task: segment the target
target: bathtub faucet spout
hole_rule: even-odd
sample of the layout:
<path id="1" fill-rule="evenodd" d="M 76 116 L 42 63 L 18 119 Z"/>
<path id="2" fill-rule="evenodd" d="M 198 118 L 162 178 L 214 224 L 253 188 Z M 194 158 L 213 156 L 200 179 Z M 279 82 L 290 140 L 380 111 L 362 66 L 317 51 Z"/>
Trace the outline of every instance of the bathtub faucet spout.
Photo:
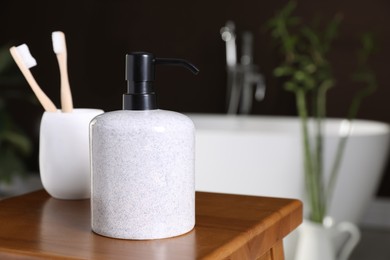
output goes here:
<path id="1" fill-rule="evenodd" d="M 242 35 L 242 41 L 240 63 L 237 63 L 236 36 L 235 31 L 235 26 L 232 21 L 228 21 L 224 27 L 222 27 L 220 31 L 222 39 L 226 42 L 227 83 L 227 114 L 250 114 L 252 107 L 253 98 L 257 101 L 263 100 L 265 93 L 265 83 L 263 75 L 259 71 L 258 66 L 253 63 L 253 35 L 249 32 L 244 32 Z"/>

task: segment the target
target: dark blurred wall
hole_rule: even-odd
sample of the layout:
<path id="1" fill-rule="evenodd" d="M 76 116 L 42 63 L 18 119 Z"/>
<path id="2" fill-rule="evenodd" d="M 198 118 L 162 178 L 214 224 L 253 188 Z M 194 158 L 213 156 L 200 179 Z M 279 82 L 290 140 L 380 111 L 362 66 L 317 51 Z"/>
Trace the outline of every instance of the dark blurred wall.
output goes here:
<path id="1" fill-rule="evenodd" d="M 184 112 L 225 113 L 226 78 L 225 63 L 225 46 L 218 32 L 228 19 L 236 23 L 238 36 L 244 29 L 254 33 L 254 60 L 266 77 L 267 91 L 265 100 L 254 104 L 253 114 L 280 115 L 296 115 L 293 95 L 283 90 L 279 81 L 272 77 L 272 70 L 278 62 L 278 56 L 268 32 L 264 30 L 265 22 L 281 7 L 288 2 L 283 0 L 261 1 L 246 0 L 202 1 L 134 1 L 127 0 L 29 1 L 2 0 L 0 6 L 0 44 L 11 43 L 17 45 L 26 42 L 39 65 L 31 69 L 36 79 L 50 98 L 59 106 L 59 74 L 55 56 L 52 50 L 51 39 L 51 32 L 55 30 L 63 30 L 67 36 L 69 72 L 75 107 L 98 107 L 107 111 L 121 109 L 121 95 L 125 91 L 124 70 L 125 53 L 132 51 L 150 51 L 161 57 L 173 57 L 184 58 L 196 64 L 202 72 L 196 77 L 187 71 L 176 68 L 166 67 L 159 67 L 156 74 L 156 85 L 160 108 Z M 335 43 L 332 58 L 337 79 L 337 87 L 330 91 L 328 102 L 328 117 L 343 117 L 356 87 L 350 80 L 350 74 L 354 66 L 358 34 L 367 31 L 376 32 L 380 43 L 380 51 L 375 56 L 372 63 L 377 73 L 380 88 L 375 94 L 364 100 L 363 107 L 359 114 L 359 118 L 378 120 L 390 123 L 389 103 L 390 99 L 389 77 L 390 39 L 390 17 L 387 13 L 390 9 L 390 2 L 383 0 L 362 1 L 350 0 L 341 1 L 335 0 L 319 1 L 299 0 L 297 13 L 309 21 L 317 13 L 326 19 L 338 12 L 342 13 L 344 18 L 339 39 Z M 14 104 L 14 113 L 26 130 L 37 140 L 39 119 L 43 111 L 41 107 L 22 104 Z M 390 172 L 388 169 L 378 193 L 382 196 L 390 196 Z"/>

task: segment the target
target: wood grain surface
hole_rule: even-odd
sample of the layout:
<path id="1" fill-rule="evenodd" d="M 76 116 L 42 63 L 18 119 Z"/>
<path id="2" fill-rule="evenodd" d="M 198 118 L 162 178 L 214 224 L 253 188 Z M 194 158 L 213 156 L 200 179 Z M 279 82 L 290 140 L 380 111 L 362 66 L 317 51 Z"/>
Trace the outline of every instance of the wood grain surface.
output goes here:
<path id="1" fill-rule="evenodd" d="M 282 239 L 302 222 L 302 203 L 297 200 L 196 192 L 196 227 L 188 233 L 177 237 L 157 240 L 139 241 L 114 239 L 101 236 L 92 232 L 90 226 L 90 200 L 58 200 L 50 197 L 44 190 L 0 201 L 0 259 L 175 259 L 283 259 L 283 250 Z"/>

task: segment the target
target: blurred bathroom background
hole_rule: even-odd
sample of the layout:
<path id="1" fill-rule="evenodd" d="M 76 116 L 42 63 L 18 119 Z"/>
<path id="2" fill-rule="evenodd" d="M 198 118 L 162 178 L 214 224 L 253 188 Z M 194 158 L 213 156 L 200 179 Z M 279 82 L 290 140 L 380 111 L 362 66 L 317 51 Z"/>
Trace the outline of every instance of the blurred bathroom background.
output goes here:
<path id="1" fill-rule="evenodd" d="M 156 73 L 159 108 L 187 113 L 209 113 L 226 114 L 227 77 L 225 43 L 221 38 L 220 30 L 229 20 L 234 21 L 238 44 L 242 44 L 240 36 L 247 30 L 253 34 L 253 63 L 257 65 L 266 85 L 266 95 L 262 101 L 254 101 L 249 113 L 255 115 L 296 115 L 294 94 L 283 90 L 281 80 L 272 76 L 272 71 L 279 62 L 278 54 L 269 32 L 265 28 L 265 23 L 281 8 L 286 4 L 286 0 L 261 1 L 245 0 L 206 1 L 152 0 L 141 1 L 121 0 L 37 1 L 18 0 L 2 0 L 0 6 L 0 46 L 27 43 L 38 64 L 32 71 L 36 79 L 47 94 L 55 103 L 59 105 L 59 75 L 56 58 L 52 51 L 51 32 L 57 30 L 65 31 L 67 39 L 69 77 L 75 107 L 96 107 L 107 111 L 121 109 L 121 94 L 125 92 L 124 68 L 125 54 L 132 51 L 149 51 L 161 57 L 181 57 L 191 61 L 200 68 L 200 74 L 195 78 L 190 73 L 176 72 L 172 81 L 172 73 L 166 73 L 170 68 L 161 67 Z M 337 86 L 329 92 L 327 116 L 332 117 L 344 117 L 356 88 L 349 77 L 354 68 L 359 33 L 370 31 L 377 36 L 379 51 L 373 55 L 372 65 L 377 75 L 379 90 L 364 100 L 358 118 L 390 123 L 389 103 L 390 99 L 389 74 L 390 42 L 390 15 L 390 2 L 381 0 L 364 1 L 360 0 L 328 1 L 299 0 L 296 13 L 308 21 L 319 16 L 327 19 L 340 12 L 343 18 L 339 36 L 335 42 L 331 54 Z M 18 98 L 9 103 L 10 114 L 33 141 L 33 153 L 28 159 L 29 172 L 38 172 L 38 146 L 39 120 L 43 111 L 42 107 Z M 390 219 L 389 203 L 390 199 L 390 168 L 388 164 L 377 192 L 377 203 L 383 205 L 381 216 L 371 216 L 368 221 L 375 222 L 377 218 Z M 383 233 L 386 228 L 367 229 L 363 242 Z M 15 88 L 31 92 L 26 82 L 22 79 Z M 386 229 L 390 230 L 390 220 Z"/>

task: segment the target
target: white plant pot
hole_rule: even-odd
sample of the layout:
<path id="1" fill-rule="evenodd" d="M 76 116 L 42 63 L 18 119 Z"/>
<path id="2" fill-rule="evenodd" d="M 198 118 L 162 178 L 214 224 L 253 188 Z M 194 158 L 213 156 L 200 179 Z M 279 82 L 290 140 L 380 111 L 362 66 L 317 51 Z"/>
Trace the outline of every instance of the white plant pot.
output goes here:
<path id="1" fill-rule="evenodd" d="M 307 220 L 305 220 L 298 229 L 299 235 L 297 247 L 294 260 L 347 260 L 360 239 L 360 232 L 356 225 L 349 222 L 343 222 L 336 225 L 331 225 L 327 226 Z M 341 248 L 338 247 L 337 238 L 343 234 L 347 234 L 347 239 Z"/>

